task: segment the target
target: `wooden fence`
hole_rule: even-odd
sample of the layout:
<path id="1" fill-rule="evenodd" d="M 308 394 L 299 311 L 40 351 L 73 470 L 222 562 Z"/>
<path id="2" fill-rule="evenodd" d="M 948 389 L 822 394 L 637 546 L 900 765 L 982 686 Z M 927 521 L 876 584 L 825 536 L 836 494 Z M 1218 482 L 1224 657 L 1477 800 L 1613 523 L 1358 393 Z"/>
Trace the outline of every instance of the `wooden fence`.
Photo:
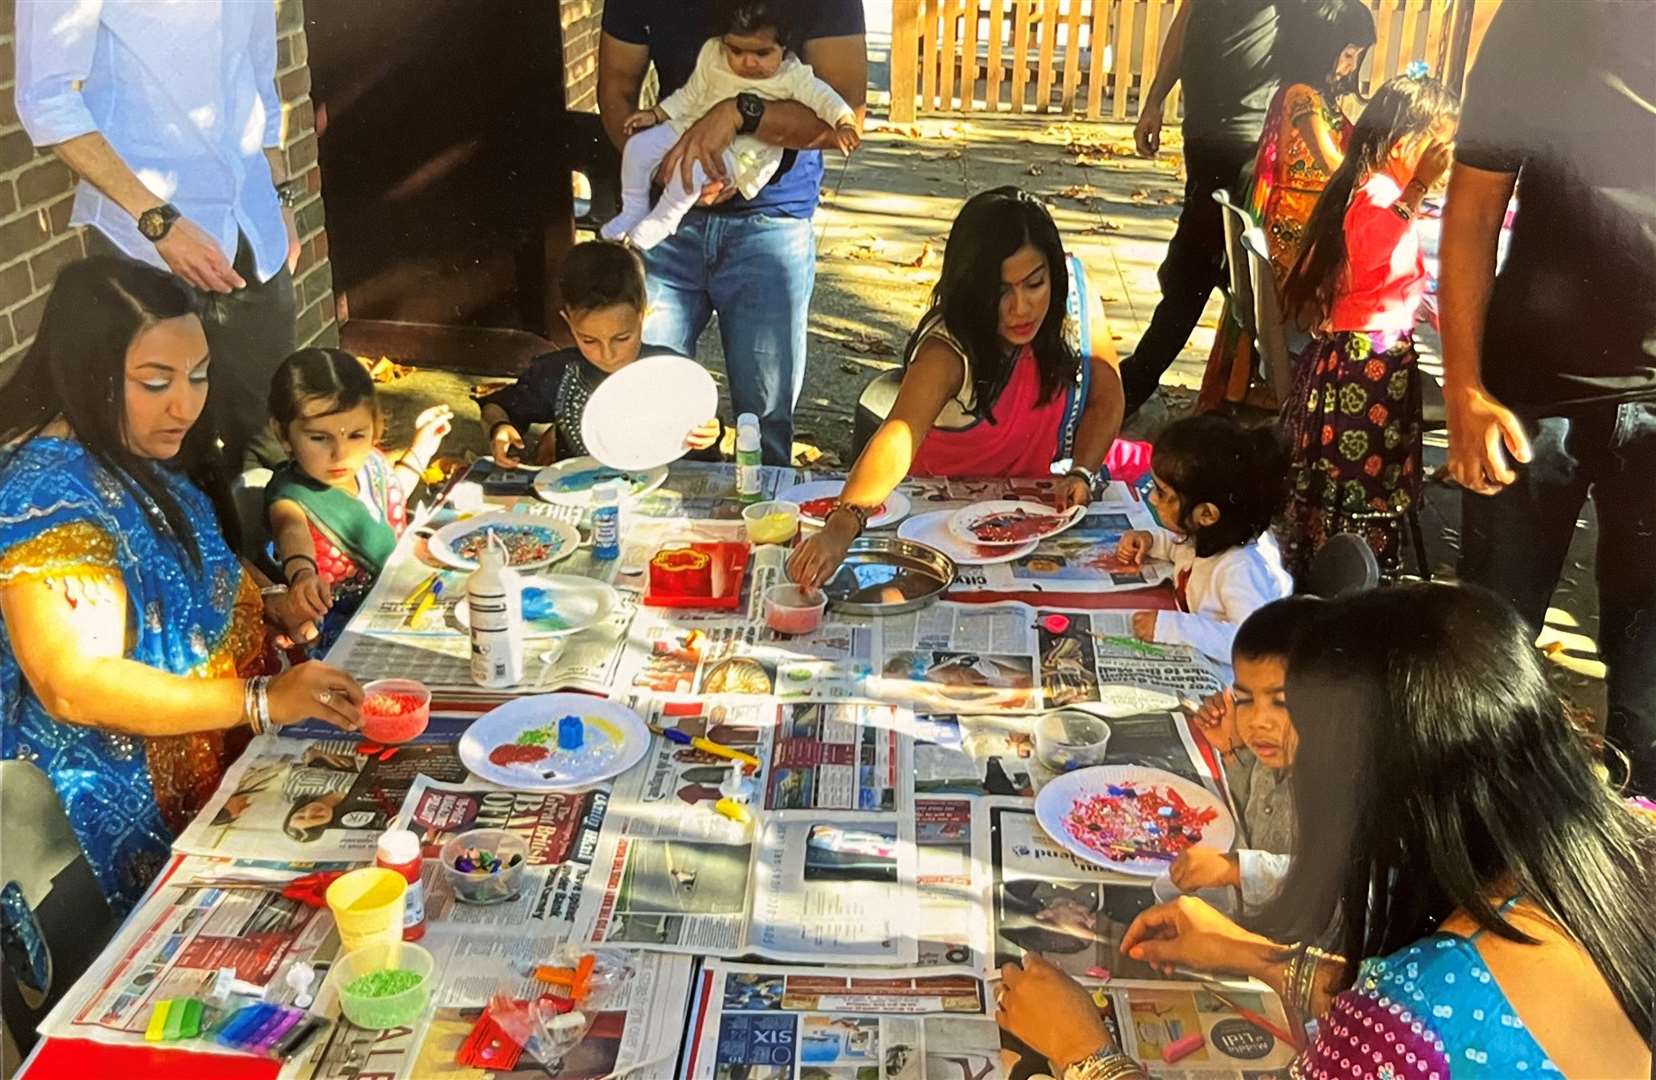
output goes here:
<path id="1" fill-rule="evenodd" d="M 1162 44 L 1175 13 L 1177 0 L 893 0 L 890 78 L 892 121 L 911 122 L 918 113 L 1064 113 L 1096 119 L 1128 119 L 1138 112 L 1128 106 L 1154 80 Z M 1365 86 L 1372 86 L 1402 71 L 1412 60 L 1425 59 L 1435 73 L 1447 72 L 1457 87 L 1498 0 L 1363 0 L 1375 12 L 1378 40 L 1365 63 Z M 1170 118 L 1178 114 L 1176 86 L 1165 110 Z"/>

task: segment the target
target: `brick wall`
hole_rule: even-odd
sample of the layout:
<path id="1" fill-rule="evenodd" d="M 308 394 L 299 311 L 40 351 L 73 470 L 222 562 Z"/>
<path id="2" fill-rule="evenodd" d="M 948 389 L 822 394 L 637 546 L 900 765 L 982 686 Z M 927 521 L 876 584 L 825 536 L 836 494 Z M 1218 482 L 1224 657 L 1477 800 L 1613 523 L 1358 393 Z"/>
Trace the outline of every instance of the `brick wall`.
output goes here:
<path id="1" fill-rule="evenodd" d="M 0 0 L 0 372 L 25 350 L 37 326 L 58 268 L 84 254 L 82 231 L 68 226 L 74 181 L 68 170 L 48 151 L 35 151 L 20 124 L 15 107 L 15 0 Z M 291 175 L 304 178 L 310 195 L 296 210 L 303 248 L 296 276 L 299 309 L 298 338 L 301 344 L 338 342 L 317 152 L 301 0 L 278 0 L 278 83 L 284 104 L 284 146 Z"/>
<path id="2" fill-rule="evenodd" d="M 563 32 L 563 51 L 565 67 L 565 99 L 567 111 L 597 113 L 597 72 L 599 41 L 604 0 L 561 0 L 561 17 Z"/>

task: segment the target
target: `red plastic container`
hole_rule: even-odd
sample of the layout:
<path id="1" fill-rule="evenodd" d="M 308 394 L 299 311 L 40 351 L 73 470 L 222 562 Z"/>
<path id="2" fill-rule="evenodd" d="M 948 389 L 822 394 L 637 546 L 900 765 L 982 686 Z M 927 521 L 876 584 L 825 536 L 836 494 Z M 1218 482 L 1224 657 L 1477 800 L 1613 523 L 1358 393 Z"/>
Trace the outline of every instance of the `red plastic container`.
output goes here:
<path id="1" fill-rule="evenodd" d="M 689 544 L 670 545 L 657 552 L 689 549 L 710 555 L 711 561 L 706 578 L 699 581 L 684 578 L 700 578 L 699 574 L 687 575 L 679 580 L 659 579 L 654 555 L 650 563 L 643 603 L 650 606 L 673 608 L 735 609 L 740 606 L 743 580 L 750 557 L 750 545 L 738 542 L 697 542 Z"/>
<path id="2" fill-rule="evenodd" d="M 365 683 L 361 733 L 365 739 L 387 745 L 394 745 L 407 742 L 421 735 L 429 724 L 431 695 L 423 683 L 409 679 L 383 679 Z"/>

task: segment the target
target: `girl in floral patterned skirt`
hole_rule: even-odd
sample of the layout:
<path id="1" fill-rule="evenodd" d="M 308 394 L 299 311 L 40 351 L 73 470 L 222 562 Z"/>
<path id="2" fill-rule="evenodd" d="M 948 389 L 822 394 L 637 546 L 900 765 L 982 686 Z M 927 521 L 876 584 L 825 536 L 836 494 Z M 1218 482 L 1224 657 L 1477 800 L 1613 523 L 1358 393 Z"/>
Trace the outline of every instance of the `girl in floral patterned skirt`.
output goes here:
<path id="1" fill-rule="evenodd" d="M 1414 215 L 1428 190 L 1447 171 L 1458 114 L 1456 97 L 1434 80 L 1413 73 L 1390 80 L 1375 95 L 1355 127 L 1347 156 L 1328 184 L 1306 228 L 1304 247 L 1284 287 L 1284 309 L 1317 334 L 1296 360 L 1296 384 L 1283 406 L 1282 419 L 1293 457 L 1291 491 L 1283 547 L 1287 568 L 1300 577 L 1330 535 L 1346 530 L 1365 534 L 1384 565 L 1396 565 L 1400 517 L 1415 506 L 1421 484 L 1421 394 L 1412 327 L 1427 281 Z"/>

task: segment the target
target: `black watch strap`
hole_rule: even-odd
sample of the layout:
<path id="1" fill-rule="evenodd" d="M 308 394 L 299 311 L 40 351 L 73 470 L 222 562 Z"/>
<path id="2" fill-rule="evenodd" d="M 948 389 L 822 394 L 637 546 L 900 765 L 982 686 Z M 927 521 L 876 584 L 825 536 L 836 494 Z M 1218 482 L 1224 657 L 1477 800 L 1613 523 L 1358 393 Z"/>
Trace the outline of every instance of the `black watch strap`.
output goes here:
<path id="1" fill-rule="evenodd" d="M 157 242 L 165 237 L 175 221 L 181 217 L 180 211 L 169 202 L 143 212 L 138 216 L 137 225 L 140 234 L 152 242 Z"/>
<path id="2" fill-rule="evenodd" d="M 765 102 L 763 98 L 749 92 L 743 92 L 738 94 L 736 99 L 741 121 L 737 134 L 750 135 L 757 131 L 765 110 Z"/>

